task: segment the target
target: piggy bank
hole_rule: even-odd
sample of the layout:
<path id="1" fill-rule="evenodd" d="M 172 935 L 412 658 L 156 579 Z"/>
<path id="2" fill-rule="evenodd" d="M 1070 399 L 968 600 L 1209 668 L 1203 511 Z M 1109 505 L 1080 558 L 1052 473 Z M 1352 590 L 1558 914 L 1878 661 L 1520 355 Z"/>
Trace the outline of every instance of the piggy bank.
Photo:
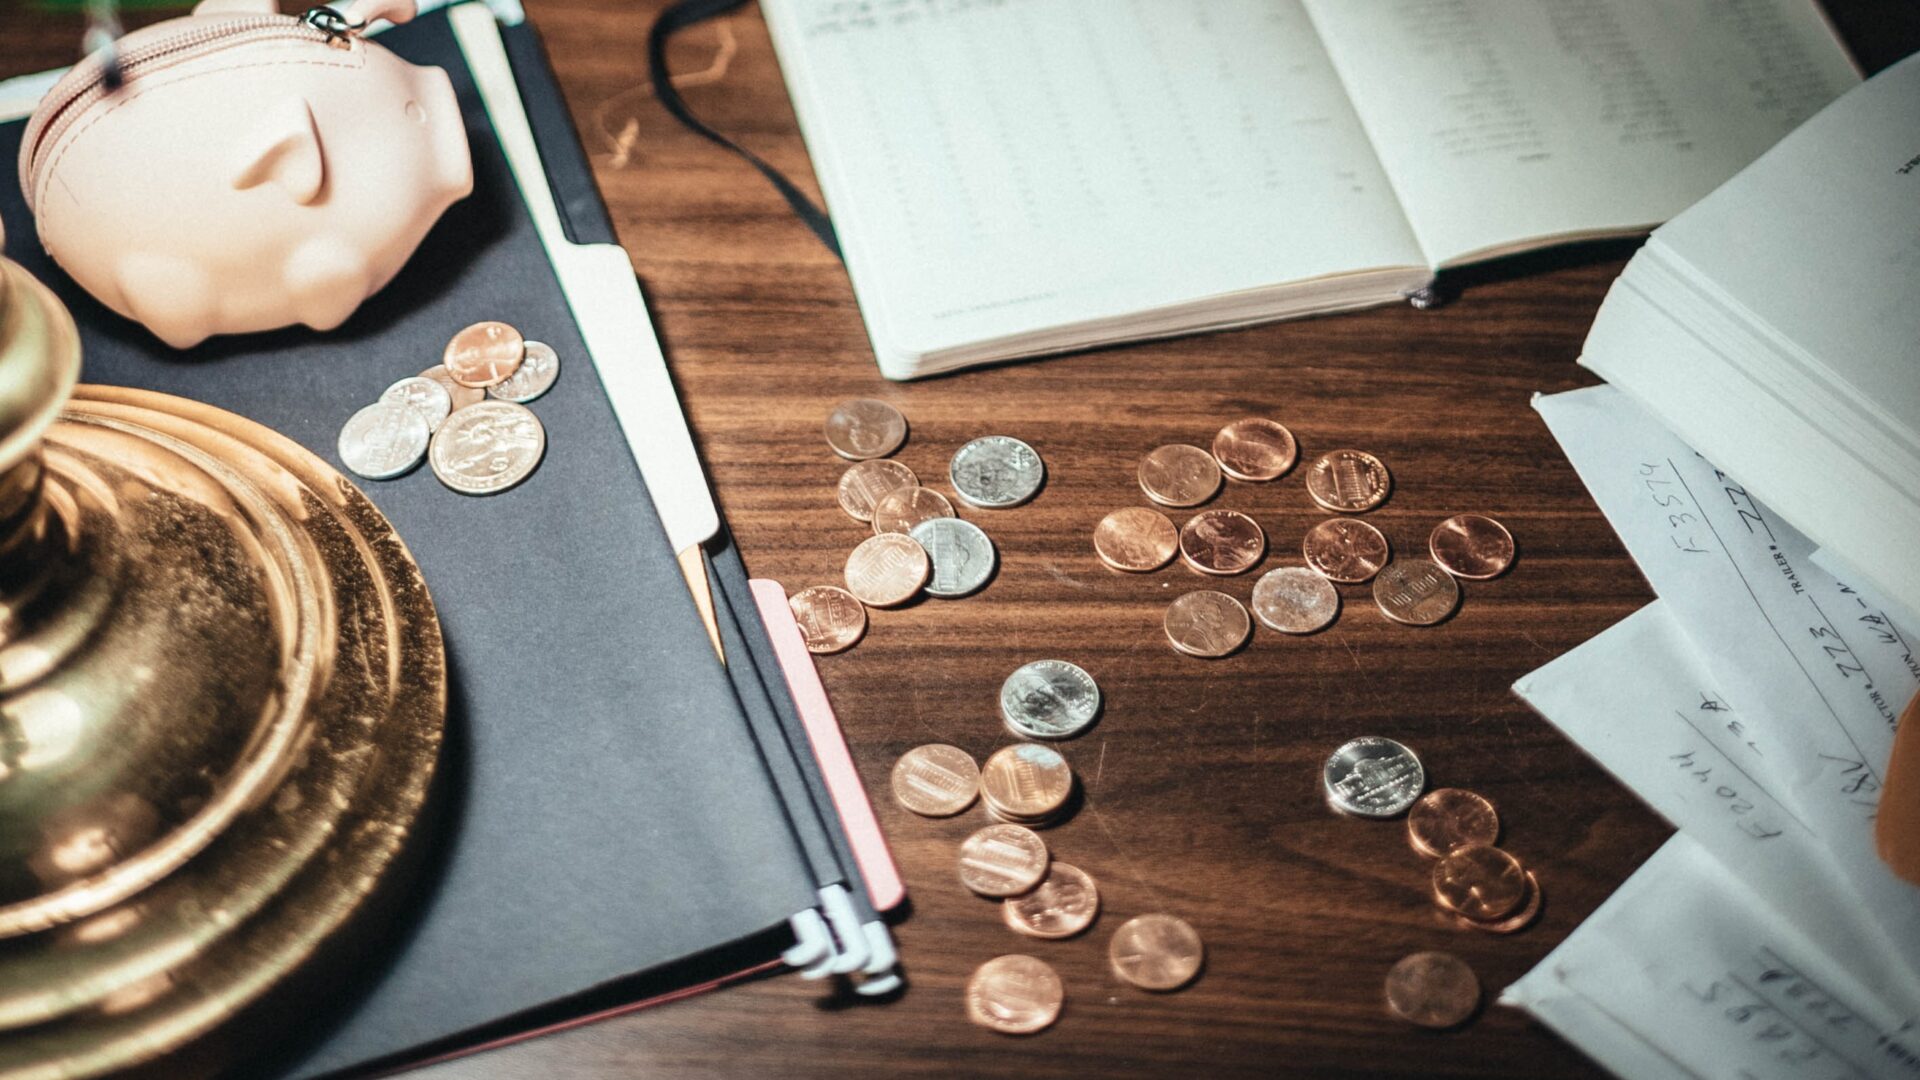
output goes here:
<path id="1" fill-rule="evenodd" d="M 20 159 L 21 185 L 48 253 L 90 294 L 178 349 L 218 334 L 253 332 L 302 323 L 321 331 L 335 327 L 395 276 L 442 212 L 472 189 L 472 167 L 462 114 L 446 72 L 409 63 L 357 32 L 372 17 L 404 22 L 414 14 L 413 0 L 361 0 L 341 15 L 321 8 L 300 17 L 274 13 L 271 0 L 206 0 L 191 14 L 132 32 L 118 41 L 120 85 L 112 89 L 98 54 L 78 64 L 49 91 L 27 124 Z"/>

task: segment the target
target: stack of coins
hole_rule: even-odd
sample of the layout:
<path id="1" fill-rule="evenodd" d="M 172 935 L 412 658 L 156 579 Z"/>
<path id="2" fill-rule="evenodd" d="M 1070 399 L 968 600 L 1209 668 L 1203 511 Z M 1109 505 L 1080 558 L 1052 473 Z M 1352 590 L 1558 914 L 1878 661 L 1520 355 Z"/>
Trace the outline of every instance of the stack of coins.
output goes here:
<path id="1" fill-rule="evenodd" d="M 1500 834 L 1500 819 L 1492 803 L 1476 793 L 1458 788 L 1439 788 L 1425 795 L 1410 809 L 1407 822 L 1409 845 L 1418 853 L 1432 859 L 1431 890 L 1436 909 L 1447 925 L 1504 934 L 1516 932 L 1531 924 L 1541 911 L 1543 896 L 1536 876 L 1509 853 L 1495 846 Z"/>
<path id="2" fill-rule="evenodd" d="M 1061 754 L 1049 747 L 1032 743 L 1021 743 L 1001 748 L 989 757 L 981 769 L 979 785 L 981 798 L 990 816 L 997 820 L 1037 828 L 1053 824 L 1062 818 L 1076 789 L 1075 775 Z"/>

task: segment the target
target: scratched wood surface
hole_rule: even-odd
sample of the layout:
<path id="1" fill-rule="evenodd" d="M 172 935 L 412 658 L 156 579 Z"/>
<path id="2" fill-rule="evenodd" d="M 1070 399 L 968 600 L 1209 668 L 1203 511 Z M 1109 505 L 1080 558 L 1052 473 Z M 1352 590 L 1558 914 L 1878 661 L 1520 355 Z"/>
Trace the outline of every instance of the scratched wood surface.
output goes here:
<path id="1" fill-rule="evenodd" d="M 865 642 L 819 665 L 911 892 L 911 913 L 895 928 L 911 987 L 893 1002 L 861 1005 L 794 977 L 775 977 L 433 1068 L 433 1080 L 524 1077 L 1024 1075 L 1587 1076 L 1598 1070 L 1544 1029 L 1513 1011 L 1492 1007 L 1464 1030 L 1436 1035 L 1394 1022 L 1381 1008 L 1382 976 L 1409 951 L 1447 948 L 1472 963 L 1490 997 L 1544 956 L 1665 839 L 1666 826 L 1508 692 L 1513 681 L 1648 602 L 1650 593 L 1527 401 L 1593 381 L 1573 363 L 1586 327 L 1632 244 L 1574 250 L 1463 273 L 1455 303 L 1430 313 L 1398 307 L 894 384 L 878 377 L 845 274 L 746 165 L 675 125 L 643 90 L 645 29 L 660 0 L 531 0 L 530 17 L 543 34 L 621 235 L 644 286 L 721 501 L 752 572 L 795 588 L 838 580 L 847 551 L 868 533 L 834 504 L 841 463 L 822 442 L 820 424 L 837 400 L 864 395 L 893 402 L 913 425 L 899 459 L 933 482 L 962 442 L 989 432 L 1023 437 L 1046 458 L 1049 482 L 1028 506 L 964 513 L 996 540 L 1002 569 L 980 596 L 875 613 Z M 1331 630 L 1303 639 L 1260 631 L 1241 654 L 1209 663 L 1173 653 L 1159 627 L 1166 602 L 1186 589 L 1216 585 L 1246 600 L 1256 574 L 1209 582 L 1177 566 L 1143 577 L 1108 572 L 1091 553 L 1091 529 L 1111 509 L 1144 503 L 1133 479 L 1138 456 L 1166 441 L 1206 444 L 1222 422 L 1253 414 L 1282 420 L 1310 453 L 1351 445 L 1381 455 L 1396 478 L 1392 499 L 1371 517 L 1400 553 L 1419 553 L 1433 524 L 1457 511 L 1493 513 L 1516 534 L 1521 559 L 1504 579 L 1467 585 L 1459 614 L 1434 629 L 1388 623 L 1363 587 L 1341 587 L 1345 609 Z M 1046 836 L 1056 855 L 1098 878 L 1104 913 L 1088 935 L 1057 943 L 1019 938 L 954 878 L 954 850 L 984 812 L 933 822 L 898 809 L 886 787 L 894 759 L 920 742 L 950 741 L 981 757 L 1006 741 L 993 705 L 1001 679 L 1021 662 L 1069 658 L 1095 674 L 1107 698 L 1100 724 L 1063 748 L 1084 783 L 1085 806 Z M 1406 846 L 1402 825 L 1336 818 L 1321 803 L 1319 764 L 1338 743 L 1367 732 L 1401 739 L 1423 756 L 1432 784 L 1474 788 L 1501 808 L 1505 845 L 1537 871 L 1548 901 L 1538 925 L 1509 938 L 1444 929 L 1425 896 L 1426 863 Z M 807 161 L 760 16 L 753 9 L 685 34 L 671 56 L 696 110 L 811 188 Z M 1016 950 L 1044 957 L 1064 976 L 1069 1002 L 1057 1027 L 1025 1040 L 994 1036 L 963 1020 L 961 987 L 978 963 Z M 1106 969 L 1106 939 L 1122 920 L 1144 911 L 1172 911 L 1196 925 L 1210 949 L 1202 978 L 1178 994 L 1152 996 L 1120 984 Z M 1920 47 L 1920 10 L 1902 0 L 1832 0 L 1832 18 L 1868 72 Z M 1296 473 L 1272 484 L 1229 484 L 1213 505 L 1248 511 L 1269 531 L 1267 567 L 1296 560 L 1301 533 L 1318 518 Z M 0 75 L 68 62 L 78 25 L 71 13 L 8 6 L 0 39 Z"/>

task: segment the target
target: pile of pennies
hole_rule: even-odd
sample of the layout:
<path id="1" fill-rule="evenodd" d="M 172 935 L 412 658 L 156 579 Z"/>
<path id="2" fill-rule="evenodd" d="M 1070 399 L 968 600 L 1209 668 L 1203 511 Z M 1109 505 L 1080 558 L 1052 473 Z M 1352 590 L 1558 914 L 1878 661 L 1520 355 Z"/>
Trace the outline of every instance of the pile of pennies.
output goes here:
<path id="1" fill-rule="evenodd" d="M 544 395 L 559 377 L 558 353 L 543 343 L 525 340 L 516 328 L 501 322 L 480 322 L 459 331 L 446 346 L 441 363 L 389 385 L 376 402 L 357 411 L 341 429 L 336 447 L 345 467 L 367 479 L 386 480 L 404 476 L 426 459 L 436 477 L 451 490 L 468 495 L 493 495 L 513 487 L 529 477 L 545 455 L 545 428 L 526 404 Z"/>

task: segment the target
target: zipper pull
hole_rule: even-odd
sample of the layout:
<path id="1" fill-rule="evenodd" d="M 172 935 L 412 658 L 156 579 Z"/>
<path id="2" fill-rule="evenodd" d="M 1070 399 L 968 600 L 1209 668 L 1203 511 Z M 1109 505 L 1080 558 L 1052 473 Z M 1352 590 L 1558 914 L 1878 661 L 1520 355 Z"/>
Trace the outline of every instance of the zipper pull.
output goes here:
<path id="1" fill-rule="evenodd" d="M 338 48 L 351 48 L 353 40 L 367 25 L 366 21 L 350 21 L 346 16 L 330 7 L 318 6 L 306 11 L 300 18 L 304 24 L 324 34 L 328 45 Z"/>

